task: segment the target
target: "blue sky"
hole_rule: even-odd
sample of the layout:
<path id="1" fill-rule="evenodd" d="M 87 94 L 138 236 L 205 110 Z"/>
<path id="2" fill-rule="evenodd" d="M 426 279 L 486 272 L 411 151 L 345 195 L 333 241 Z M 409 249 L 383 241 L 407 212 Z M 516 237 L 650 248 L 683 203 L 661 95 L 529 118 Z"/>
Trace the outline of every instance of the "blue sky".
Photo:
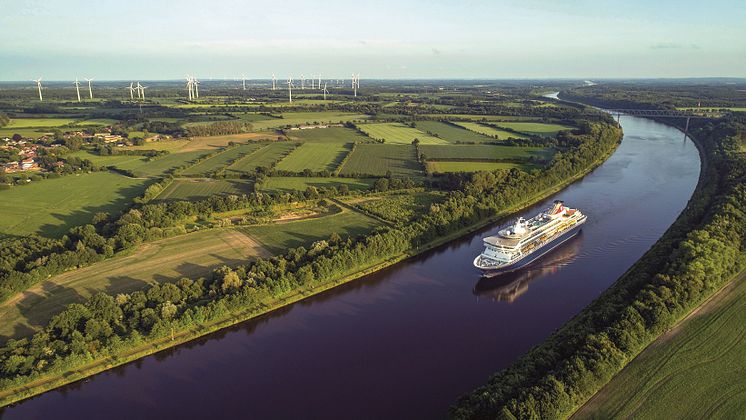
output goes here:
<path id="1" fill-rule="evenodd" d="M 243 73 L 252 78 L 268 78 L 273 72 L 280 76 L 321 73 L 329 77 L 346 77 L 354 71 L 364 78 L 428 78 L 659 77 L 746 76 L 746 5 L 741 1 L 588 1 L 578 0 L 556 1 L 359 1 L 247 1 L 69 0 L 65 1 L 3 0 L 0 6 L 0 80 L 25 80 L 41 75 L 46 80 L 66 80 L 90 76 L 102 79 L 173 79 L 192 72 L 203 78 L 232 78 Z"/>

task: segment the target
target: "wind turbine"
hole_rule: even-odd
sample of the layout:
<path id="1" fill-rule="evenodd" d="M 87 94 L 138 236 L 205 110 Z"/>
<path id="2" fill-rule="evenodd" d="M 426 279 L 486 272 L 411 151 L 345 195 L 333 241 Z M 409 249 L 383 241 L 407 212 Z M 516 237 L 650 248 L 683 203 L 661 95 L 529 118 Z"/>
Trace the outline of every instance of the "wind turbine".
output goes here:
<path id="1" fill-rule="evenodd" d="M 40 101 L 43 101 L 42 94 L 42 87 L 41 82 L 42 78 L 40 76 L 38 79 L 34 80 L 33 79 L 31 80 L 37 84 L 37 85 L 39 96 Z"/>
<path id="2" fill-rule="evenodd" d="M 78 102 L 81 102 L 80 91 L 79 86 L 80 88 L 80 83 L 78 79 L 76 78 L 75 82 L 72 84 L 74 84 L 76 88 L 77 98 Z"/>
<path id="3" fill-rule="evenodd" d="M 303 74 L 301 74 L 301 89 L 304 90 L 305 88 L 305 79 Z"/>
<path id="4" fill-rule="evenodd" d="M 138 99 L 141 99 L 144 92 L 142 91 L 142 87 L 140 83 L 141 82 L 137 82 L 137 84 L 135 88 L 137 92 L 137 95 Z"/>
<path id="5" fill-rule="evenodd" d="M 195 98 L 199 98 L 199 91 L 198 87 L 200 83 L 195 76 L 192 76 L 192 82 L 194 86 L 194 88 Z"/>
<path id="6" fill-rule="evenodd" d="M 128 88 L 130 92 L 131 100 L 134 100 L 134 96 L 135 88 L 133 87 L 134 83 L 135 82 L 131 82 L 130 86 Z"/>
<path id="7" fill-rule="evenodd" d="M 357 81 L 356 76 L 353 72 L 352 77 L 352 86 L 354 93 L 355 98 L 357 95 Z"/>
<path id="8" fill-rule="evenodd" d="M 193 82 L 191 76 L 187 75 L 186 74 L 185 78 L 187 82 L 186 87 L 188 91 L 188 97 L 189 101 L 192 101 L 193 97 Z"/>
<path id="9" fill-rule="evenodd" d="M 327 83 L 324 83 L 323 92 L 323 99 L 326 100 L 326 96 L 328 93 L 327 87 Z"/>
<path id="10" fill-rule="evenodd" d="M 288 87 L 289 102 L 292 103 L 292 89 L 293 85 L 292 76 L 290 76 L 287 81 Z"/>
<path id="11" fill-rule="evenodd" d="M 84 79 L 88 82 L 89 95 L 90 99 L 93 99 L 92 91 L 92 87 L 91 82 L 95 79 L 91 78 L 89 79 L 87 78 Z"/>
<path id="12" fill-rule="evenodd" d="M 142 97 L 143 102 L 145 99 L 145 89 L 149 88 L 146 86 L 142 86 L 138 84 L 139 86 L 139 87 Z"/>
<path id="13" fill-rule="evenodd" d="M 276 90 L 276 78 L 274 72 L 272 75 L 272 90 Z"/>
<path id="14" fill-rule="evenodd" d="M 320 90 L 321 86 L 321 73 L 319 73 L 318 78 L 318 87 Z M 326 84 L 325 82 L 325 86 L 326 88 Z"/>
<path id="15" fill-rule="evenodd" d="M 242 74 L 242 80 L 243 90 L 246 90 L 246 78 L 245 74 Z"/>

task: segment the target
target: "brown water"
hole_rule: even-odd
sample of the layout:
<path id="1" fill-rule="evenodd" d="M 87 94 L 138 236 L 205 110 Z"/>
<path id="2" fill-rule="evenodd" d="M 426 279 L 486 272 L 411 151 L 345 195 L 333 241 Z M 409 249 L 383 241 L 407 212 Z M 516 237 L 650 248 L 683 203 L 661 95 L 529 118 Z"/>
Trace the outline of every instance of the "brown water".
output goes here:
<path id="1" fill-rule="evenodd" d="M 627 116 L 621 120 L 626 136 L 613 156 L 590 175 L 524 213 L 530 216 L 559 197 L 588 215 L 589 219 L 580 235 L 537 262 L 531 269 L 482 282 L 470 263 L 482 249 L 481 238 L 499 230 L 493 226 L 402 263 L 257 319 L 42 395 L 6 409 L 2 418 L 80 419 L 85 418 L 424 418 L 443 417 L 451 403 L 460 395 L 484 383 L 490 374 L 508 365 L 545 338 L 607 288 L 657 240 L 685 206 L 697 182 L 700 164 L 696 147 L 678 131 L 655 122 Z"/>

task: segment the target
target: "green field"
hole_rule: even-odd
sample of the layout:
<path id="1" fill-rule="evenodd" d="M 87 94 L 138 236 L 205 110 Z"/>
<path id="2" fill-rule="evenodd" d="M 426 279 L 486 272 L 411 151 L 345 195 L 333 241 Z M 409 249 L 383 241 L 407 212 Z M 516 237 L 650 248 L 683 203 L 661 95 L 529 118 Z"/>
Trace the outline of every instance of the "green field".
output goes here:
<path id="1" fill-rule="evenodd" d="M 369 124 L 358 124 L 357 127 L 371 138 L 377 140 L 383 140 L 387 144 L 411 144 L 414 139 L 419 139 L 421 144 L 447 144 L 448 141 L 430 135 L 415 128 L 412 128 L 401 123 L 371 123 Z"/>
<path id="2" fill-rule="evenodd" d="M 247 194 L 253 191 L 253 181 L 244 179 L 226 179 L 222 180 L 204 179 L 176 179 L 163 191 L 157 197 L 158 200 L 197 200 L 204 199 L 212 195 L 223 194 L 233 194 L 238 195 L 243 194 Z"/>
<path id="3" fill-rule="evenodd" d="M 235 230 L 218 229 L 200 231 L 144 244 L 127 255 L 118 256 L 81 269 L 70 271 L 52 278 L 25 291 L 20 297 L 0 304 L 0 336 L 6 337 L 24 335 L 42 325 L 68 304 L 81 301 L 100 290 L 111 294 L 126 293 L 142 289 L 146 284 L 176 281 L 183 277 L 196 278 L 209 275 L 213 269 L 222 265 L 236 265 L 245 263 L 253 256 L 269 256 L 268 252 L 255 241 Z"/>
<path id="4" fill-rule="evenodd" d="M 315 241 L 328 239 L 333 231 L 343 237 L 361 235 L 380 225 L 379 221 L 359 213 L 344 209 L 338 213 L 331 215 L 295 221 L 265 225 L 240 227 L 239 230 L 257 240 L 266 248 L 275 253 L 284 252 L 288 249 L 300 246 L 309 246 Z"/>
<path id="5" fill-rule="evenodd" d="M 526 139 L 527 136 L 520 134 L 498 129 L 492 126 L 479 123 L 475 122 L 456 122 L 454 123 L 468 130 L 486 135 L 487 136 L 497 136 L 497 140 L 504 140 L 510 138 L 522 139 Z"/>
<path id="6" fill-rule="evenodd" d="M 534 157 L 547 159 L 551 157 L 553 150 L 549 148 L 535 147 L 512 146 L 490 145 L 419 145 L 420 152 L 425 155 L 426 160 L 437 159 L 447 160 L 452 159 L 472 159 L 476 160 L 507 159 L 526 159 L 532 156 Z"/>
<path id="7" fill-rule="evenodd" d="M 69 118 L 14 118 L 4 127 L 5 129 L 21 128 L 58 127 L 74 123 L 77 120 Z"/>
<path id="8" fill-rule="evenodd" d="M 341 169 L 340 174 L 350 175 L 361 174 L 380 176 L 384 176 L 389 170 L 394 176 L 411 177 L 417 177 L 422 175 L 422 169 L 420 165 L 417 161 L 416 150 L 414 146 L 410 145 L 364 144 L 358 144 Z"/>
<path id="9" fill-rule="evenodd" d="M 544 123 L 524 122 L 499 122 L 495 124 L 500 127 L 507 128 L 527 134 L 551 137 L 555 136 L 559 131 L 566 130 L 571 130 L 574 128 L 566 125 Z"/>
<path id="10" fill-rule="evenodd" d="M 264 120 L 255 121 L 251 123 L 254 129 L 259 130 L 264 130 L 273 128 L 277 128 L 289 125 L 299 125 L 319 123 L 341 123 L 349 121 L 369 119 L 369 115 L 352 113 L 332 111 L 323 111 L 319 112 L 288 112 L 282 113 L 282 118 L 272 118 Z"/>
<path id="11" fill-rule="evenodd" d="M 203 176 L 209 173 L 217 171 L 227 166 L 233 162 L 261 148 L 265 144 L 257 143 L 248 144 L 231 147 L 192 166 L 181 172 L 181 176 Z"/>
<path id="12" fill-rule="evenodd" d="M 370 199 L 363 199 L 351 200 L 350 204 L 362 209 L 367 212 L 394 223 L 399 223 L 408 222 L 428 212 L 432 204 L 440 202 L 444 199 L 445 195 L 441 192 L 419 191 L 396 194 L 390 194 Z"/>
<path id="13" fill-rule="evenodd" d="M 439 119 L 443 118 L 448 119 L 453 119 L 473 121 L 485 121 L 489 122 L 494 121 L 534 121 L 540 119 L 539 117 L 519 116 L 488 115 L 464 114 L 425 114 L 424 117 Z"/>
<path id="14" fill-rule="evenodd" d="M 330 143 L 303 143 L 277 164 L 276 169 L 295 172 L 300 172 L 305 169 L 309 169 L 313 171 L 324 171 L 322 170 L 334 171 L 351 149 L 351 145 L 347 144 L 330 142 Z"/>
<path id="15" fill-rule="evenodd" d="M 746 412 L 746 382 L 744 378 L 746 366 L 746 279 L 742 276 L 702 309 L 699 314 L 660 338 L 645 350 L 606 385 L 574 418 L 611 419 L 631 418 L 638 419 L 686 418 L 697 419 L 731 419 L 742 418 Z"/>
<path id="16" fill-rule="evenodd" d="M 4 138 L 6 137 L 11 138 L 14 134 L 18 134 L 28 138 L 33 138 L 35 139 L 47 134 L 51 134 L 51 130 L 47 130 L 41 129 L 41 131 L 37 131 L 37 129 L 33 128 L 16 128 L 14 129 L 0 128 L 0 138 Z"/>
<path id="17" fill-rule="evenodd" d="M 452 143 L 481 143 L 494 141 L 494 139 L 467 129 L 450 124 L 438 121 L 418 121 L 416 125 L 419 130 L 436 135 L 441 139 L 447 140 Z"/>
<path id="18" fill-rule="evenodd" d="M 473 161 L 469 162 L 461 161 L 436 161 L 432 162 L 427 162 L 428 171 L 432 173 L 472 172 L 502 170 L 507 170 L 515 168 L 526 171 L 537 168 L 535 165 L 507 162 L 487 162 Z"/>
<path id="19" fill-rule="evenodd" d="M 60 237 L 71 227 L 88 223 L 96 212 L 106 212 L 115 213 L 130 204 L 133 198 L 143 193 L 146 184 L 146 180 L 134 179 L 107 172 L 98 172 L 89 174 L 73 175 L 33 182 L 27 185 L 14 187 L 0 192 L 0 234 L 25 235 L 36 233 L 49 237 Z"/>
<path id="20" fill-rule="evenodd" d="M 70 154 L 67 156 L 90 160 L 94 165 L 101 166 L 112 166 L 120 168 L 124 167 L 128 168 L 139 167 L 147 163 L 147 158 L 142 156 L 130 155 L 117 155 L 103 156 L 87 151 L 82 150 Z"/>
<path id="21" fill-rule="evenodd" d="M 246 156 L 236 161 L 227 168 L 228 171 L 239 172 L 249 172 L 254 170 L 259 167 L 271 167 L 276 163 L 282 159 L 298 145 L 292 142 L 277 142 L 269 144 Z"/>
<path id="22" fill-rule="evenodd" d="M 341 185 L 347 185 L 350 190 L 367 190 L 372 187 L 374 180 L 370 179 L 344 178 L 330 177 L 331 178 L 321 177 L 267 177 L 260 188 L 263 191 L 283 192 L 304 191 L 310 186 L 327 188 L 332 187 L 337 187 Z"/>
<path id="23" fill-rule="evenodd" d="M 354 130 L 343 127 L 328 127 L 330 128 L 320 129 L 292 130 L 285 132 L 289 137 L 307 142 L 322 143 L 332 142 L 333 143 L 341 143 L 370 142 L 371 139 Z"/>

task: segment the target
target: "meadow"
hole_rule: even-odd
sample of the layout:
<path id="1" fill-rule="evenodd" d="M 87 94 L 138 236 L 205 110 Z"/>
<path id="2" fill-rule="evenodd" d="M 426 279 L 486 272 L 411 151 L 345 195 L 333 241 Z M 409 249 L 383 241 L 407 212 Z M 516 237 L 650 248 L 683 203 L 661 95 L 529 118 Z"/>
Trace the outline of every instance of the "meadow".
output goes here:
<path id="1" fill-rule="evenodd" d="M 267 177 L 263 182 L 258 190 L 272 192 L 285 192 L 304 191 L 310 186 L 318 188 L 327 188 L 345 185 L 351 190 L 367 190 L 371 188 L 375 179 L 344 178 L 330 177 Z"/>
<path id="2" fill-rule="evenodd" d="M 243 179 L 224 179 L 220 180 L 206 179 L 182 179 L 175 179 L 167 188 L 158 195 L 157 200 L 197 200 L 204 199 L 212 195 L 223 194 L 233 194 L 237 195 L 244 194 L 250 194 L 253 190 L 253 180 Z"/>
<path id="3" fill-rule="evenodd" d="M 70 118 L 12 118 L 8 124 L 4 128 L 8 129 L 23 128 L 42 128 L 59 127 L 72 124 L 78 120 Z"/>
<path id="4" fill-rule="evenodd" d="M 334 171 L 351 149 L 351 145 L 342 143 L 312 143 L 303 143 L 277 164 L 276 169 L 295 172 L 301 172 L 305 169 L 309 169 L 316 172 L 325 170 Z"/>
<path id="5" fill-rule="evenodd" d="M 403 177 L 417 177 L 422 176 L 422 169 L 420 165 L 417 161 L 416 150 L 414 146 L 410 145 L 364 144 L 358 144 L 346 161 L 340 170 L 340 174 L 351 175 L 360 174 L 380 176 L 386 175 L 387 171 L 391 171 L 392 175 Z"/>
<path id="6" fill-rule="evenodd" d="M 523 139 L 529 138 L 526 136 L 521 134 L 499 129 L 492 126 L 483 124 L 476 122 L 454 122 L 454 124 L 458 125 L 468 130 L 488 136 L 492 137 L 496 135 L 498 140 L 505 140 L 510 138 Z"/>
<path id="7" fill-rule="evenodd" d="M 537 165 L 508 162 L 472 161 L 428 161 L 426 164 L 430 173 L 444 173 L 467 172 L 492 171 L 497 170 L 507 170 L 515 168 L 526 171 L 537 168 Z"/>
<path id="8" fill-rule="evenodd" d="M 328 239 L 333 231 L 343 237 L 352 237 L 363 234 L 380 225 L 379 221 L 354 211 L 343 209 L 337 213 L 331 215 L 294 221 L 264 225 L 248 226 L 237 228 L 242 232 L 255 239 L 272 252 L 277 253 L 284 252 L 288 249 L 300 246 L 308 247 L 316 241 Z"/>
<path id="9" fill-rule="evenodd" d="M 547 159 L 552 156 L 553 150 L 549 148 L 536 147 L 485 145 L 420 145 L 419 147 L 420 153 L 424 154 L 427 160 L 431 160 L 435 159 L 442 160 L 464 159 L 479 160 L 489 160 L 526 159 L 530 157 L 545 158 Z"/>
<path id="10" fill-rule="evenodd" d="M 270 256 L 269 252 L 252 239 L 235 230 L 227 229 L 210 229 L 143 244 L 127 255 L 121 255 L 84 268 L 66 272 L 30 288 L 18 297 L 0 304 L 0 336 L 9 337 L 25 334 L 43 324 L 68 304 L 81 301 L 99 291 L 115 294 L 141 290 L 146 284 L 172 282 L 184 277 L 195 278 L 209 275 L 213 269 L 223 265 L 233 266 L 246 263 L 249 258 L 260 256 Z"/>
<path id="11" fill-rule="evenodd" d="M 285 133 L 288 137 L 295 140 L 301 140 L 306 142 L 321 143 L 325 143 L 329 142 L 336 143 L 340 143 L 371 142 L 371 139 L 354 130 L 343 127 L 331 127 L 327 128 L 312 129 L 298 130 L 290 130 Z"/>
<path id="12" fill-rule="evenodd" d="M 146 186 L 146 180 L 130 178 L 108 172 L 98 172 L 89 174 L 71 175 L 31 182 L 27 185 L 17 186 L 0 191 L 0 224 L 0 234 L 24 236 L 35 233 L 49 237 L 61 237 L 69 228 L 90 222 L 94 214 L 98 212 L 116 213 L 128 206 L 133 198 L 142 194 Z"/>
<path id="13" fill-rule="evenodd" d="M 572 130 L 573 127 L 558 124 L 526 122 L 497 122 L 497 126 L 514 130 L 523 133 L 542 136 L 551 137 L 555 136 L 559 131 L 566 130 Z"/>
<path id="14" fill-rule="evenodd" d="M 291 142 L 275 142 L 267 145 L 237 160 L 226 168 L 227 171 L 238 172 L 250 172 L 259 167 L 264 167 L 268 168 L 272 167 L 279 161 L 292 151 L 298 144 Z"/>
<path id="15" fill-rule="evenodd" d="M 334 111 L 321 111 L 319 112 L 286 112 L 281 114 L 283 118 L 273 118 L 269 117 L 265 120 L 260 120 L 251 122 L 253 129 L 258 130 L 262 130 L 273 129 L 288 126 L 321 123 L 343 123 L 349 121 L 355 121 L 368 119 L 369 115 Z"/>
<path id="16" fill-rule="evenodd" d="M 481 143 L 494 141 L 494 139 L 473 131 L 440 121 L 419 121 L 415 124 L 419 130 L 436 135 L 440 138 L 452 143 Z"/>
<path id="17" fill-rule="evenodd" d="M 116 155 L 102 156 L 96 153 L 84 150 L 82 150 L 70 154 L 67 156 L 90 160 L 95 166 L 105 166 L 107 167 L 112 166 L 120 168 L 125 167 L 138 167 L 147 163 L 147 158 L 142 156 L 132 155 Z"/>
<path id="18" fill-rule="evenodd" d="M 167 155 L 143 161 L 139 161 L 135 160 L 124 163 L 120 163 L 116 166 L 121 169 L 130 170 L 138 177 L 154 177 L 162 175 L 169 170 L 177 167 L 188 166 L 199 158 L 210 153 L 210 150 L 199 150 L 188 152 L 174 152 Z"/>
<path id="19" fill-rule="evenodd" d="M 625 418 L 646 419 L 675 418 L 708 418 L 712 419 L 741 418 L 746 411 L 746 383 L 743 376 L 746 371 L 746 329 L 746 278 L 742 275 L 718 295 L 699 309 L 699 313 L 664 335 L 641 353 L 617 375 L 572 418 L 581 419 L 599 418 L 610 419 Z"/>
<path id="20" fill-rule="evenodd" d="M 192 166 L 179 173 L 183 176 L 204 176 L 210 173 L 218 171 L 222 169 L 237 160 L 259 149 L 265 145 L 261 143 L 252 143 L 248 144 L 231 147 Z"/>
<path id="21" fill-rule="evenodd" d="M 412 143 L 414 139 L 419 139 L 421 144 L 447 144 L 448 141 L 430 135 L 415 128 L 410 127 L 401 123 L 370 123 L 368 124 L 358 124 L 357 127 L 371 138 L 377 140 L 382 140 L 387 144 L 404 144 L 408 145 Z"/>
<path id="22" fill-rule="evenodd" d="M 440 192 L 419 191 L 394 194 L 387 194 L 387 195 L 364 199 L 350 200 L 350 204 L 355 206 L 369 213 L 394 223 L 401 223 L 408 222 L 425 213 L 429 210 L 432 204 L 440 202 L 444 199 L 445 195 Z"/>

